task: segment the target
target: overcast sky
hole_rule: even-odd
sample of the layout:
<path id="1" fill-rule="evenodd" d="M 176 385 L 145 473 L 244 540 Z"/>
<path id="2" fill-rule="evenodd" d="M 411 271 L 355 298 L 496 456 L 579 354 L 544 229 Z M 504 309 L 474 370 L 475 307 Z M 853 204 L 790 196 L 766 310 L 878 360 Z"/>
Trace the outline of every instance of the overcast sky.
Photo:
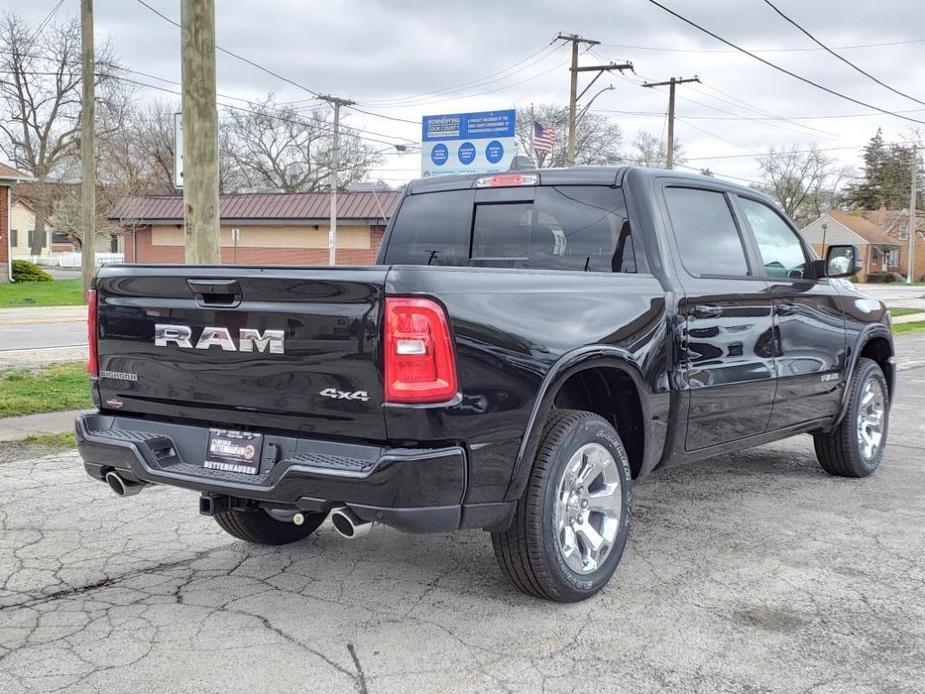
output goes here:
<path id="1" fill-rule="evenodd" d="M 403 122 L 353 113 L 346 123 L 375 132 L 386 141 L 419 141 L 421 115 L 495 109 L 544 103 L 568 103 L 568 47 L 549 42 L 557 32 L 576 33 L 602 42 L 580 58 L 583 65 L 628 59 L 634 63 L 636 75 L 602 77 L 597 84 L 616 88 L 599 96 L 592 107 L 614 118 L 623 129 L 626 148 L 640 129 L 663 137 L 668 94 L 638 86 L 637 81 L 698 74 L 703 84 L 678 87 L 676 135 L 682 140 L 690 166 L 710 166 L 715 172 L 754 180 L 759 174 L 752 155 L 773 146 L 817 144 L 848 165 L 860 165 L 855 152 L 881 125 L 887 138 L 904 138 L 916 124 L 864 108 L 801 83 L 727 47 L 679 21 L 646 0 L 439 2 L 423 0 L 217 0 L 217 43 L 315 91 L 350 97 L 370 111 L 415 122 Z M 925 4 L 917 0 L 775 0 L 777 6 L 822 41 L 891 86 L 925 102 Z M 854 98 L 925 121 L 925 106 L 880 87 L 820 49 L 761 0 L 662 0 L 663 4 L 720 35 L 780 65 Z M 125 67 L 169 80 L 180 80 L 179 30 L 134 0 L 95 0 L 97 40 L 109 39 Z M 221 94 L 257 100 L 272 91 L 282 101 L 309 99 L 310 94 L 230 57 L 218 53 L 218 89 Z M 384 170 L 373 173 L 394 184 L 417 176 L 420 170 L 419 154 L 389 155 Z M 4 0 L 4 4 L 38 23 L 55 4 L 55 0 Z M 180 0 L 146 0 L 172 19 L 179 20 Z M 66 0 L 57 16 L 77 15 L 79 0 Z M 145 88 L 140 97 L 176 101 L 180 98 Z M 175 89 L 172 85 L 136 75 L 139 80 Z"/>

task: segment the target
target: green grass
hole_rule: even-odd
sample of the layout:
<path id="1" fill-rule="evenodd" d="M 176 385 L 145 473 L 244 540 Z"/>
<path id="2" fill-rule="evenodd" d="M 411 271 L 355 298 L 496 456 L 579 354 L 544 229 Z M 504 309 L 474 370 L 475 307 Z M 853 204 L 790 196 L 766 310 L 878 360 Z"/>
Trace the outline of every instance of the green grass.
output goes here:
<path id="1" fill-rule="evenodd" d="M 80 278 L 48 282 L 38 282 L 4 283 L 0 284 L 0 308 L 32 306 L 61 306 L 80 305 L 85 302 Z"/>
<path id="2" fill-rule="evenodd" d="M 86 367 L 83 363 L 50 365 L 37 371 L 12 371 L 0 376 L 0 417 L 18 416 L 37 413 L 89 408 L 92 404 Z"/>
<path id="3" fill-rule="evenodd" d="M 894 318 L 908 315 L 912 315 L 917 313 L 921 313 L 925 312 L 925 309 L 911 308 L 892 307 L 888 307 L 889 312 Z"/>
<path id="4" fill-rule="evenodd" d="M 895 324 L 891 327 L 894 334 L 901 334 L 921 331 L 925 331 L 925 321 L 915 321 L 915 322 Z"/>
<path id="5" fill-rule="evenodd" d="M 67 433 L 31 435 L 25 439 L 27 444 L 33 444 L 51 448 L 59 448 L 64 449 L 76 447 L 76 438 L 72 431 Z"/>

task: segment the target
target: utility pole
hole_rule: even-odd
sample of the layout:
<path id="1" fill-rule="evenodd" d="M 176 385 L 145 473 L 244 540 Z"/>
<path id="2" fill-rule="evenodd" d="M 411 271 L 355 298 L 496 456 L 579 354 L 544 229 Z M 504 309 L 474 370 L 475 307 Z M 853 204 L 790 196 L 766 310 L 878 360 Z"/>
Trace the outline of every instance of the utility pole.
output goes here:
<path id="1" fill-rule="evenodd" d="M 581 42 L 590 46 L 600 45 L 599 41 L 584 38 L 576 34 L 567 34 L 559 33 L 556 39 L 571 42 L 572 46 L 572 51 L 570 73 L 570 91 L 568 125 L 567 156 L 567 166 L 574 166 L 576 157 L 576 142 L 577 104 L 580 99 L 603 73 L 614 70 L 632 70 L 633 64 L 629 63 L 588 66 L 578 67 L 578 47 Z M 579 95 L 578 90 L 578 72 L 594 72 L 598 73 Z"/>
<path id="2" fill-rule="evenodd" d="M 221 263 L 220 240 L 219 192 L 218 123 L 216 100 L 215 45 L 215 15 L 214 0 L 182 0 L 181 29 L 183 160 L 183 189 L 186 259 L 187 263 L 216 264 Z"/>
<path id="3" fill-rule="evenodd" d="M 339 145 L 339 135 L 340 107 L 345 106 L 351 106 L 357 102 L 329 95 L 319 97 L 332 105 L 334 110 L 333 136 L 330 167 L 329 171 L 330 201 L 329 244 L 329 265 L 334 266 L 336 262 L 337 228 L 337 195 L 340 154 Z"/>
<path id="4" fill-rule="evenodd" d="M 95 72 L 93 4 L 92 0 L 81 0 L 81 43 L 82 77 L 81 132 L 80 148 L 81 152 L 81 230 L 82 282 L 85 297 L 89 290 L 96 268 L 95 258 L 96 242 L 96 215 L 95 192 L 96 163 L 95 130 Z"/>
<path id="5" fill-rule="evenodd" d="M 917 195 L 918 161 L 918 148 L 914 145 L 912 160 L 911 193 L 909 210 L 908 235 L 908 266 L 906 283 L 911 285 L 914 281 L 915 253 L 916 219 Z"/>
<path id="6" fill-rule="evenodd" d="M 664 86 L 669 86 L 668 128 L 667 139 L 667 168 L 672 170 L 674 161 L 674 129 L 675 107 L 675 86 L 681 84 L 695 82 L 700 83 L 699 77 L 695 75 L 693 78 L 675 78 L 673 77 L 666 81 L 651 83 L 645 83 L 641 86 L 649 88 Z"/>

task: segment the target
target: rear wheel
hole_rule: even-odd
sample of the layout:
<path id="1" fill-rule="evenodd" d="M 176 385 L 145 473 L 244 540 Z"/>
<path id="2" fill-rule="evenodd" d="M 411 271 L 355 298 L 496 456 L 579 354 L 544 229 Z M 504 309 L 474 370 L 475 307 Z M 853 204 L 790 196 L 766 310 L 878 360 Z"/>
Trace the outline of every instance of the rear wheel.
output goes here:
<path id="1" fill-rule="evenodd" d="M 592 596 L 607 583 L 621 559 L 629 530 L 631 493 L 631 478 L 627 455 L 616 431 L 606 420 L 590 412 L 564 410 L 555 412 L 546 424 L 525 494 L 519 502 L 510 528 L 504 532 L 492 533 L 493 548 L 500 567 L 510 581 L 521 591 L 534 596 L 561 602 L 575 602 Z"/>
<path id="2" fill-rule="evenodd" d="M 814 435 L 815 450 L 820 464 L 826 472 L 832 475 L 847 477 L 864 477 L 876 470 L 882 460 L 887 438 L 889 407 L 888 387 L 880 366 L 873 360 L 861 357 L 855 366 L 850 385 L 848 409 L 839 425 L 831 433 Z"/>
<path id="3" fill-rule="evenodd" d="M 326 513 L 304 513 L 305 520 L 302 525 L 275 519 L 263 509 L 249 509 L 245 510 L 233 509 L 214 514 L 214 519 L 221 528 L 229 534 L 244 541 L 264 545 L 283 545 L 302 540 L 316 530 L 323 523 Z"/>

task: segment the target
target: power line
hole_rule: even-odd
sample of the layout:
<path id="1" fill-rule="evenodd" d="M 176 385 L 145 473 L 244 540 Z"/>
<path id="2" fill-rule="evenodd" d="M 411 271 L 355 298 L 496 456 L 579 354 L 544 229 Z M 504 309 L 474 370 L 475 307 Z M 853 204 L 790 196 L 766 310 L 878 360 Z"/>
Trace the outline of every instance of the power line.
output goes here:
<path id="1" fill-rule="evenodd" d="M 27 42 L 28 46 L 35 42 L 46 26 L 53 18 L 63 4 L 64 0 L 59 0 L 52 8 L 42 21 L 41 21 L 36 30 Z"/>
<path id="2" fill-rule="evenodd" d="M 320 93 L 297 82 L 246 57 L 225 48 L 216 43 L 216 49 L 228 55 L 308 93 L 317 99 L 321 97 Z M 181 25 L 149 4 L 144 0 L 136 0 L 140 4 L 166 21 L 180 29 Z M 367 115 L 394 121 L 412 123 L 418 126 L 419 122 L 364 110 L 360 112 Z M 353 106 L 354 110 L 361 110 Z"/>
<path id="3" fill-rule="evenodd" d="M 830 139 L 837 139 L 837 135 L 800 123 L 791 121 L 791 124 L 802 130 L 797 130 L 772 122 L 765 123 L 767 126 L 784 131 L 805 135 L 805 131 L 812 131 Z M 762 120 L 777 120 L 788 122 L 788 118 L 755 107 L 740 99 L 736 99 L 741 106 L 754 113 L 759 114 L 766 113 L 770 118 Z M 737 117 L 739 114 L 684 96 L 678 96 L 681 100 L 708 108 L 727 115 Z M 698 93 L 708 98 L 738 106 L 728 100 L 705 93 L 694 86 L 693 88 Z M 635 80 L 622 76 L 638 85 L 643 83 L 639 80 Z M 714 91 L 723 94 L 718 88 L 706 86 Z M 639 75 L 645 79 L 651 79 L 647 76 Z"/>
<path id="4" fill-rule="evenodd" d="M 639 50 L 672 53 L 724 54 L 736 53 L 736 50 L 718 49 L 686 49 L 607 43 L 602 43 L 603 46 L 628 50 Z M 919 38 L 897 41 L 836 46 L 832 48 L 840 50 L 856 49 L 894 46 L 925 42 L 925 38 Z M 824 49 L 805 47 L 790 47 L 784 48 L 752 49 L 756 53 L 816 52 Z"/>
<path id="5" fill-rule="evenodd" d="M 248 64 L 276 78 L 311 94 L 316 98 L 320 96 L 319 93 L 297 82 L 286 77 L 247 58 L 225 48 L 216 43 L 216 49 L 232 57 Z M 164 20 L 180 29 L 182 25 L 143 0 L 137 0 L 137 2 Z"/>
<path id="6" fill-rule="evenodd" d="M 832 89 L 763 58 L 748 50 L 743 48 L 670 9 L 656 0 L 646 0 L 669 14 L 704 33 L 725 44 L 780 72 L 823 91 L 862 106 L 905 120 L 925 125 L 925 121 L 899 114 L 847 95 Z"/>
<path id="7" fill-rule="evenodd" d="M 700 114 L 692 115 L 686 114 L 683 119 L 687 120 L 747 121 L 767 121 L 780 120 L 787 121 L 833 119 L 831 120 L 880 116 L 878 112 L 869 112 L 838 115 L 832 114 L 801 116 L 754 116 L 736 115 L 716 116 Z M 591 112 L 612 113 L 642 117 L 653 117 L 664 118 L 665 111 L 630 111 L 613 109 L 593 108 Z M 924 109 L 911 109 L 897 112 L 903 113 L 917 113 Z"/>
<path id="8" fill-rule="evenodd" d="M 556 42 L 555 36 L 551 41 L 538 50 L 511 65 L 483 77 L 436 90 L 412 95 L 400 98 L 364 100 L 366 104 L 381 107 L 390 107 L 402 105 L 409 105 L 413 102 L 429 97 L 439 96 L 453 92 L 467 89 L 477 86 L 483 86 L 504 80 L 544 60 L 555 51 L 557 47 L 552 45 Z M 537 56 L 541 56 L 536 60 Z"/>
<path id="9" fill-rule="evenodd" d="M 867 77 L 879 85 L 898 95 L 902 96 L 924 106 L 925 102 L 913 96 L 899 90 L 884 82 L 875 76 L 864 70 L 826 45 L 818 39 L 811 33 L 782 11 L 769 0 L 764 0 L 764 2 L 786 21 L 791 24 L 824 50 L 861 74 Z"/>
<path id="10" fill-rule="evenodd" d="M 325 124 L 311 123 L 306 121 L 277 115 L 273 113 L 264 113 L 267 117 L 283 122 L 310 127 L 315 127 L 322 131 L 332 133 L 332 129 Z M 104 76 L 124 82 L 174 95 L 181 95 L 178 91 L 116 75 L 110 74 Z M 355 136 L 359 139 L 385 145 L 394 146 L 394 142 L 384 140 L 356 133 L 365 133 L 365 131 L 343 126 L 344 130 L 353 130 Z M 252 114 L 257 113 L 253 110 L 234 105 L 220 102 L 219 105 L 227 109 Z M 261 106 L 255 102 L 248 102 L 255 106 Z"/>
<path id="11" fill-rule="evenodd" d="M 270 111 L 285 112 L 281 109 L 270 106 L 242 97 L 218 93 L 217 95 L 223 98 L 243 102 L 255 108 L 260 108 L 262 112 Z M 351 126 L 341 125 L 341 129 L 360 133 L 373 135 L 387 138 L 392 137 L 397 140 L 403 140 L 411 144 L 417 144 L 417 140 L 401 137 L 396 137 L 389 134 L 358 128 Z M 180 82 L 148 73 L 124 67 L 117 67 L 116 69 L 178 86 L 182 86 Z M 137 81 L 138 86 L 145 86 L 157 89 L 156 85 L 148 85 Z M 119 79 L 116 75 L 107 75 Z M 180 92 L 169 92 L 178 94 Z"/>

